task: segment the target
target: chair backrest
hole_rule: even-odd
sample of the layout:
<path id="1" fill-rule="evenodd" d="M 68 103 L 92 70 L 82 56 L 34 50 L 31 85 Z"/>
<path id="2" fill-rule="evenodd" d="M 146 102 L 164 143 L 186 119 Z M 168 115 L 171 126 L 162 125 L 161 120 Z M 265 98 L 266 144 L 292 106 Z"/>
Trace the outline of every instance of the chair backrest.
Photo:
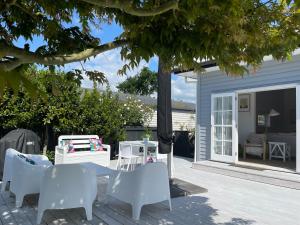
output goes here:
<path id="1" fill-rule="evenodd" d="M 155 199 L 160 200 L 162 195 L 163 196 L 167 196 L 166 197 L 165 199 L 169 199 L 167 197 L 170 196 L 168 170 L 166 164 L 161 162 L 158 162 L 154 163 L 148 163 L 141 167 L 136 169 L 136 176 L 138 177 L 140 184 L 140 191 L 139 195 L 143 197 L 146 202 L 148 202 L 151 200 L 155 200 L 152 202 L 156 202 Z"/>
<path id="2" fill-rule="evenodd" d="M 12 177 L 12 172 L 14 168 L 13 164 L 13 160 L 14 156 L 18 154 L 22 154 L 14 149 L 10 148 L 6 150 L 4 165 L 3 178 L 3 179 L 7 181 L 11 181 Z"/>
<path id="3" fill-rule="evenodd" d="M 97 191 L 97 187 L 96 172 L 82 165 L 78 164 L 60 164 L 49 168 L 45 172 L 42 184 L 40 197 L 39 204 L 43 208 L 50 208 L 57 209 L 77 207 L 85 207 L 86 202 L 96 198 Z"/>
<path id="4" fill-rule="evenodd" d="M 99 139 L 99 136 L 97 135 L 61 135 L 63 136 L 59 136 L 58 141 L 58 145 L 59 147 L 63 147 L 65 141 L 72 141 L 72 143 L 74 147 L 74 149 L 81 149 L 90 148 L 90 139 Z"/>
<path id="5" fill-rule="evenodd" d="M 19 193 L 22 189 L 26 194 L 29 191 L 35 190 L 31 193 L 38 193 L 40 188 L 41 180 L 44 172 L 47 168 L 47 167 L 51 165 L 33 165 L 24 158 L 20 157 L 21 154 L 19 154 L 14 156 L 13 161 L 12 179 L 11 180 L 10 190 L 14 193 Z M 26 154 L 23 155 L 26 157 Z"/>
<path id="6" fill-rule="evenodd" d="M 254 144 L 261 144 L 261 145 L 266 142 L 266 136 L 265 134 L 261 134 L 251 133 L 248 137 L 247 139 L 249 143 Z"/>
<path id="7" fill-rule="evenodd" d="M 132 154 L 132 145 L 128 143 L 124 142 L 119 142 L 119 156 L 122 157 L 128 157 L 132 156 L 133 152 Z"/>
<path id="8" fill-rule="evenodd" d="M 47 156 L 43 155 L 39 155 L 27 154 L 28 155 L 24 155 L 28 158 L 32 160 L 38 165 L 52 165 L 52 164 L 49 160 Z"/>
<path id="9" fill-rule="evenodd" d="M 168 172 L 167 167 L 164 163 L 160 162 L 150 163 L 139 167 L 135 170 L 131 172 L 119 172 L 110 177 L 110 181 L 108 187 L 108 194 L 113 196 L 123 201 L 130 203 L 134 202 L 147 203 L 149 204 L 169 199 L 170 195 L 169 184 Z"/>

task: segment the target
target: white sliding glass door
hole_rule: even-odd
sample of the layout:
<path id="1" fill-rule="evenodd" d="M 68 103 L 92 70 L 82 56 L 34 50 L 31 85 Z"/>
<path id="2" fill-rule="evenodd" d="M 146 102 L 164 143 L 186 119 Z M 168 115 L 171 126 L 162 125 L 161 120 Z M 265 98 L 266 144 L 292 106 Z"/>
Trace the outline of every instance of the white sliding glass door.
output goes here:
<path id="1" fill-rule="evenodd" d="M 226 162 L 235 162 L 236 160 L 237 143 L 236 142 L 237 136 L 236 113 L 236 100 L 235 93 L 224 93 L 220 94 L 213 94 L 211 102 L 211 159 L 214 160 Z"/>

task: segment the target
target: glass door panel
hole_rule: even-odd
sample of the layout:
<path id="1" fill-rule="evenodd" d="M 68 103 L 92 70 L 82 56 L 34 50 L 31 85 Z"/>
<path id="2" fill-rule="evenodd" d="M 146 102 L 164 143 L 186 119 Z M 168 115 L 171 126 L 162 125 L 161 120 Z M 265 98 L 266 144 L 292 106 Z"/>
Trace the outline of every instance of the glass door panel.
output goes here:
<path id="1" fill-rule="evenodd" d="M 220 94 L 212 97 L 212 127 L 212 159 L 222 161 L 230 161 L 234 160 L 233 141 L 233 136 L 234 128 L 233 130 L 234 121 L 235 99 L 235 95 L 232 93 L 228 94 Z"/>

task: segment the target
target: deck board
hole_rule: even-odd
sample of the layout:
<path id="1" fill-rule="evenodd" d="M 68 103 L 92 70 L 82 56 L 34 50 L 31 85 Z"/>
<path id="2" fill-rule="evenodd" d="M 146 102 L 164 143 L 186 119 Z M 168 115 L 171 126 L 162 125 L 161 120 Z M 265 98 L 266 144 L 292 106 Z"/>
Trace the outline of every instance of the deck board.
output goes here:
<path id="1" fill-rule="evenodd" d="M 15 221 L 16 224 L 25 225 L 32 225 L 32 224 L 27 215 L 28 213 L 26 209 L 26 207 L 22 208 L 17 208 L 15 205 L 15 201 L 11 198 L 10 198 L 8 193 L 5 194 L 7 195 L 1 195 L 1 199 L 3 203 L 7 206 L 7 208 L 10 212 Z"/>
<path id="2" fill-rule="evenodd" d="M 200 186 L 207 189 L 209 192 L 186 197 L 181 197 L 172 199 L 172 206 L 173 210 L 169 211 L 167 202 L 144 206 L 142 209 L 140 221 L 135 221 L 131 219 L 131 207 L 127 204 L 117 200 L 108 197 L 106 202 L 95 202 L 93 208 L 93 221 L 86 221 L 85 209 L 47 210 L 44 215 L 42 225 L 154 225 L 259 225 L 268 225 L 266 224 L 279 225 L 283 224 L 292 225 L 299 224 L 300 218 L 300 191 L 255 182 L 197 170 L 191 168 L 191 162 L 184 159 L 176 159 L 175 160 L 175 177 Z M 0 193 L 0 225 L 35 225 L 36 221 L 37 211 L 38 196 L 36 195 L 26 197 L 22 208 L 17 209 L 15 206 L 15 200 L 14 196 L 10 196 L 9 192 Z"/>

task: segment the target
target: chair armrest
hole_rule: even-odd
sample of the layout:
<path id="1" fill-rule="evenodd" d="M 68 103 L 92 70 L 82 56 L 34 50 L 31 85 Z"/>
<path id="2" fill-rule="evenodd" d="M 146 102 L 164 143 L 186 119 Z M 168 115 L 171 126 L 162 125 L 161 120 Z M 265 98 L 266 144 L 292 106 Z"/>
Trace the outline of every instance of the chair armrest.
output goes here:
<path id="1" fill-rule="evenodd" d="M 47 156 L 43 155 L 38 155 L 28 154 L 27 157 L 35 162 L 37 164 L 34 166 L 51 166 L 52 164 L 49 160 Z"/>
<path id="2" fill-rule="evenodd" d="M 35 161 L 35 160 L 38 161 L 49 161 L 48 157 L 44 155 L 39 155 L 31 154 L 27 154 L 28 158 L 29 158 Z"/>
<path id="3" fill-rule="evenodd" d="M 102 144 L 102 145 L 105 150 L 106 148 L 109 153 L 111 150 L 111 146 L 107 144 Z"/>
<path id="4" fill-rule="evenodd" d="M 258 144 L 252 143 L 248 143 L 243 146 L 248 147 L 262 147 L 265 145 L 263 144 Z"/>
<path id="5" fill-rule="evenodd" d="M 62 154 L 62 155 L 67 153 L 67 151 L 65 151 L 63 147 L 56 146 L 55 149 L 55 154 Z"/>

